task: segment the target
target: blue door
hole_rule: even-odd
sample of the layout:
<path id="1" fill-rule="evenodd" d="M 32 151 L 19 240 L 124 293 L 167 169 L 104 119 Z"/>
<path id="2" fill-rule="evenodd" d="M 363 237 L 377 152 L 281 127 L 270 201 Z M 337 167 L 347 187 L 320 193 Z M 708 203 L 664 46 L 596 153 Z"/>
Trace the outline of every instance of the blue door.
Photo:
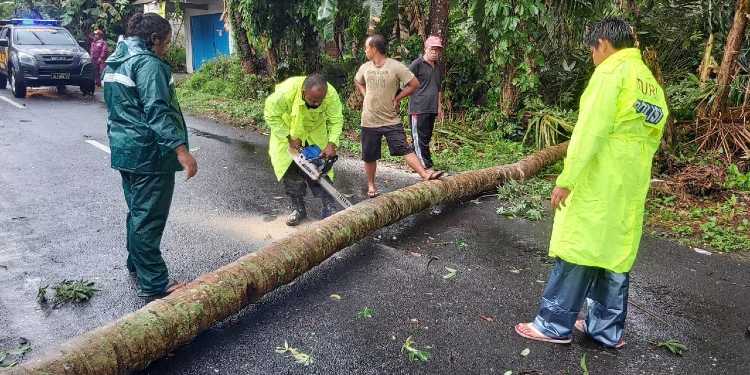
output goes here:
<path id="1" fill-rule="evenodd" d="M 220 18 L 220 13 L 207 15 L 191 16 L 191 23 L 192 57 L 193 70 L 198 70 L 204 63 L 213 59 L 220 55 L 229 55 L 229 39 L 227 31 L 224 28 L 224 23 Z"/>

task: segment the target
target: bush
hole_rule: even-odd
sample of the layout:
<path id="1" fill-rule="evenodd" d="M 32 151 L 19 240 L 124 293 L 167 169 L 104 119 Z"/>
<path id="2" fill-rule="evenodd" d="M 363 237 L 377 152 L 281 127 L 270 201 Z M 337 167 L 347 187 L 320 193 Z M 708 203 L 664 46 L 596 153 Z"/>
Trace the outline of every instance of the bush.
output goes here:
<path id="1" fill-rule="evenodd" d="M 165 58 L 166 62 L 172 67 L 173 72 L 177 72 L 182 73 L 186 72 L 186 52 L 184 47 L 182 47 L 171 45 L 167 51 Z"/>
<path id="2" fill-rule="evenodd" d="M 245 73 L 239 61 L 236 57 L 220 57 L 203 65 L 200 70 L 191 76 L 187 81 L 183 83 L 182 87 L 213 95 L 220 96 L 230 99 L 241 100 L 263 100 L 271 91 L 274 83 L 267 77 L 249 74 Z"/>

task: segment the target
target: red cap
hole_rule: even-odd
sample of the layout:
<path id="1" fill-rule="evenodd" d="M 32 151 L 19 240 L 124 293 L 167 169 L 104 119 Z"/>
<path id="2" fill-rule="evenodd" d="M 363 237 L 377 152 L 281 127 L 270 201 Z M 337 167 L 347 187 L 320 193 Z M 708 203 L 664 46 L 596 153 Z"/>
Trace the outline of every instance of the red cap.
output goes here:
<path id="1" fill-rule="evenodd" d="M 443 48 L 442 42 L 440 37 L 432 35 L 433 36 L 429 36 L 425 42 L 425 47 L 427 48 L 436 47 Z"/>

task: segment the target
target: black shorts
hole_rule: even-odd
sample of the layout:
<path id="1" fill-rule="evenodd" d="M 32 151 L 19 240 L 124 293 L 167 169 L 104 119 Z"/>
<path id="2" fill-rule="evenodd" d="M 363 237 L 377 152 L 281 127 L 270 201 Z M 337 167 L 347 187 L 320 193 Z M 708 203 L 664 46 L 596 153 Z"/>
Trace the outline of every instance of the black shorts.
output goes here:
<path id="1" fill-rule="evenodd" d="M 407 141 L 404 129 L 401 124 L 391 125 L 371 128 L 363 127 L 361 132 L 362 160 L 366 162 L 373 162 L 381 159 L 381 139 L 384 136 L 388 145 L 391 156 L 403 156 L 414 152 L 413 148 Z"/>

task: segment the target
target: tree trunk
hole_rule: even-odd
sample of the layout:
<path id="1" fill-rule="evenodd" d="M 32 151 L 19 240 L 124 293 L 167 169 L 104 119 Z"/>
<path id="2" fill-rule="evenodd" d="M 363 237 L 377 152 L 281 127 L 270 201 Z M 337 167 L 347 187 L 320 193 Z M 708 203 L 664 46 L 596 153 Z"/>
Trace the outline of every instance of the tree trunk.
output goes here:
<path id="1" fill-rule="evenodd" d="M 714 35 L 715 34 L 711 33 L 706 44 L 703 57 L 701 63 L 699 67 L 699 71 L 700 87 L 704 87 L 710 76 L 711 71 L 713 66 L 712 61 L 712 55 L 714 43 Z"/>
<path id="2" fill-rule="evenodd" d="M 305 69 L 306 74 L 318 73 L 321 69 L 320 50 L 320 43 L 318 38 L 318 34 L 313 25 L 310 19 L 306 17 L 303 20 L 303 29 L 302 40 Z"/>
<path id="3" fill-rule="evenodd" d="M 448 32 L 449 0 L 431 0 L 430 5 L 429 26 L 430 35 L 434 35 L 439 36 L 444 44 L 447 40 Z"/>
<path id="4" fill-rule="evenodd" d="M 271 40 L 270 44 L 266 52 L 266 56 L 269 75 L 275 77 L 276 73 L 278 69 L 278 56 L 277 49 L 278 43 L 272 39 Z"/>
<path id="5" fill-rule="evenodd" d="M 291 281 L 337 252 L 377 230 L 437 204 L 462 200 L 496 189 L 497 185 L 511 179 L 520 180 L 531 176 L 564 156 L 568 144 L 561 144 L 541 151 L 514 164 L 465 173 L 439 180 L 420 183 L 364 201 L 350 208 L 300 230 L 293 235 L 270 244 L 215 271 L 201 276 L 182 289 L 165 298 L 152 302 L 140 309 L 104 326 L 72 339 L 38 359 L 31 361 L 11 370 L 10 374 L 118 374 L 145 367 L 151 362 L 188 343 L 201 333 L 277 288 Z"/>
<path id="6" fill-rule="evenodd" d="M 519 89 L 512 83 L 517 73 L 517 68 L 509 63 L 505 68 L 505 73 L 502 82 L 502 93 L 500 106 L 502 112 L 505 116 L 510 117 L 515 113 L 518 105 L 519 97 Z"/>
<path id="7" fill-rule="evenodd" d="M 247 31 L 243 24 L 241 12 L 232 10 L 230 13 L 231 26 L 236 43 L 239 57 L 245 72 L 249 74 L 257 74 L 257 59 L 254 50 L 250 44 L 247 34 Z"/>
<path id="8" fill-rule="evenodd" d="M 712 107 L 709 114 L 713 117 L 718 115 L 726 106 L 726 100 L 729 93 L 729 87 L 733 79 L 736 68 L 735 58 L 739 52 L 744 36 L 747 23 L 747 17 L 749 0 L 737 0 L 736 8 L 733 23 L 728 35 L 717 79 L 717 89 Z"/>

